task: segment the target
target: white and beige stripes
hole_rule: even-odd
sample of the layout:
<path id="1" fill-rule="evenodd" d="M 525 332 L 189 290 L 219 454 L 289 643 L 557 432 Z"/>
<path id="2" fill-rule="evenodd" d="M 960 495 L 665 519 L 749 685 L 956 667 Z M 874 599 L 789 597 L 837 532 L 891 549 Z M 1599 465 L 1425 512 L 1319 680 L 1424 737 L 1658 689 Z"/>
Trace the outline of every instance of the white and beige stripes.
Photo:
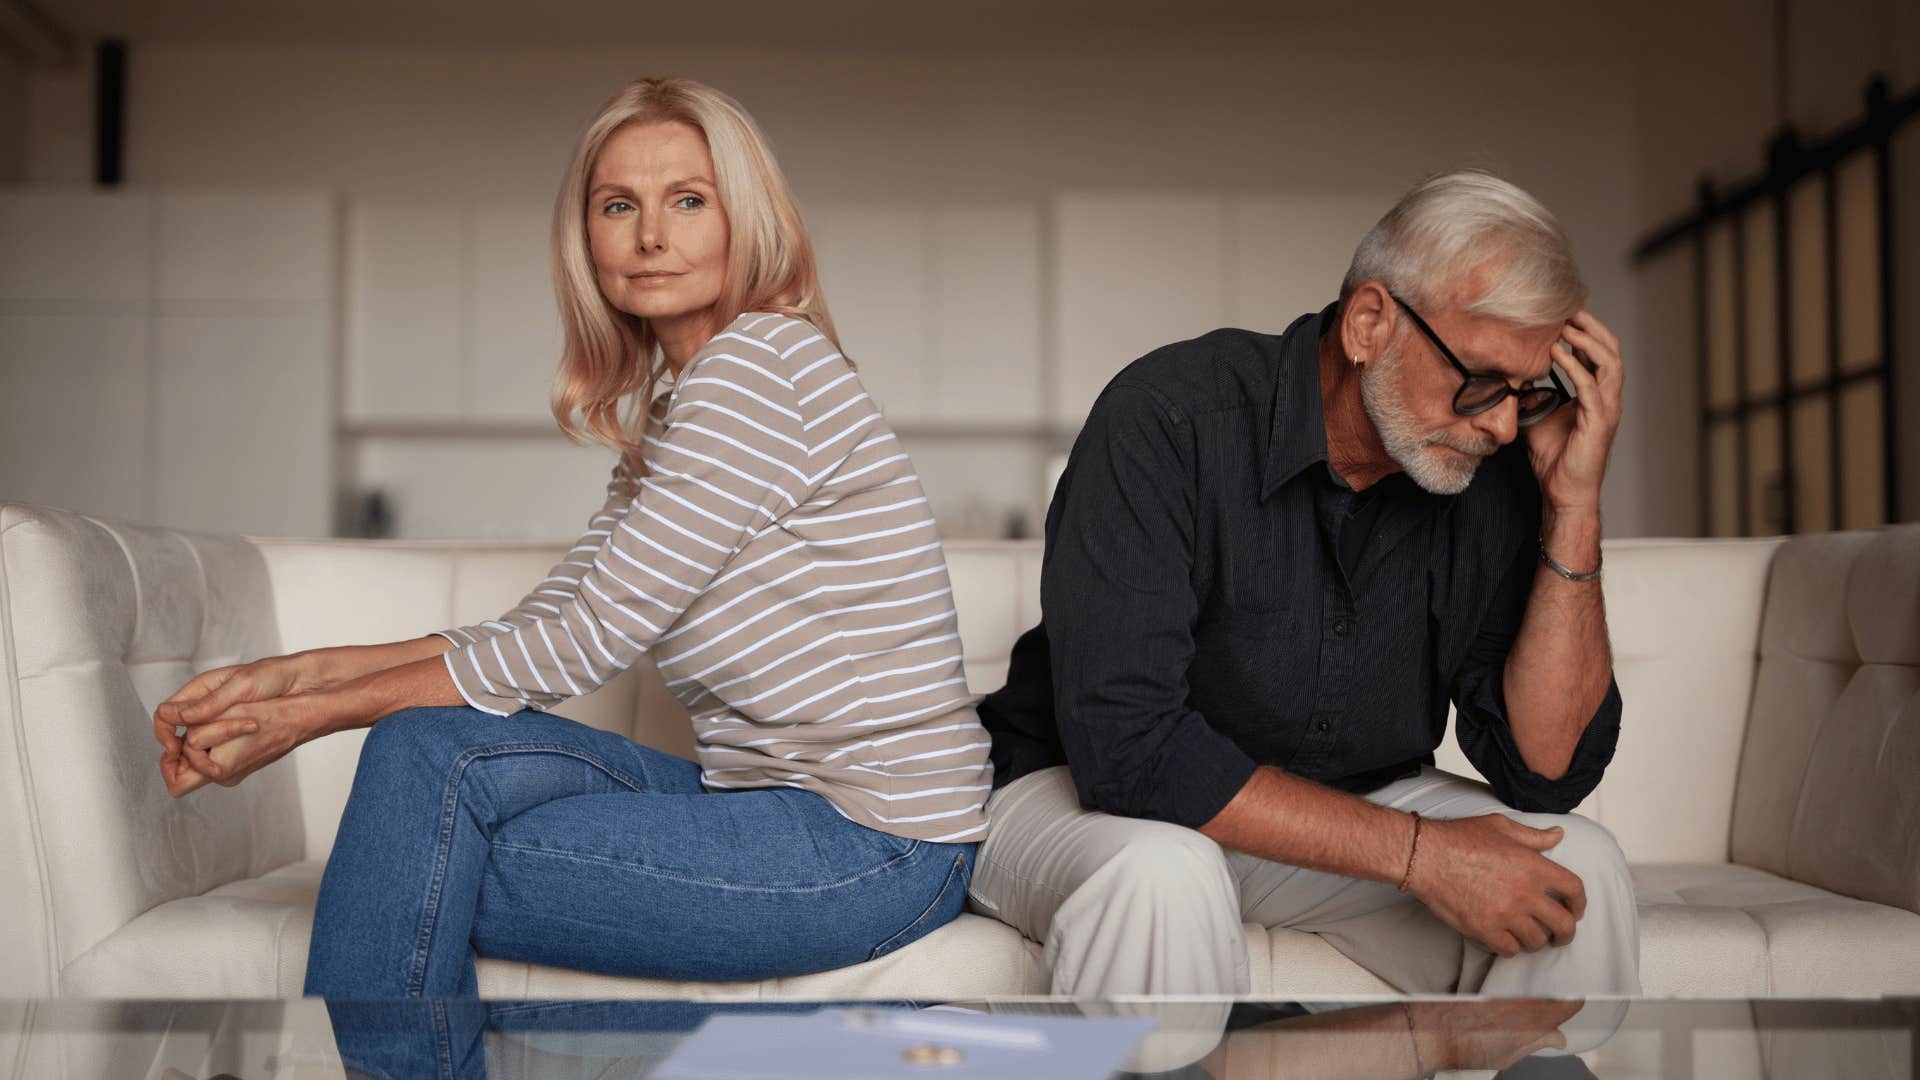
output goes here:
<path id="1" fill-rule="evenodd" d="M 806 322 L 775 314 L 749 312 L 708 342 L 650 410 L 644 440 L 648 477 L 615 467 L 606 502 L 576 546 L 515 608 L 493 621 L 439 632 L 457 646 L 444 655 L 449 672 L 470 705 L 500 715 L 590 692 L 648 653 L 693 720 L 704 781 L 713 789 L 794 786 L 816 791 L 858 823 L 906 837 L 957 842 L 981 839 L 991 778 L 988 742 L 967 689 L 951 587 L 933 517 L 912 465 L 857 376 L 831 342 Z"/>

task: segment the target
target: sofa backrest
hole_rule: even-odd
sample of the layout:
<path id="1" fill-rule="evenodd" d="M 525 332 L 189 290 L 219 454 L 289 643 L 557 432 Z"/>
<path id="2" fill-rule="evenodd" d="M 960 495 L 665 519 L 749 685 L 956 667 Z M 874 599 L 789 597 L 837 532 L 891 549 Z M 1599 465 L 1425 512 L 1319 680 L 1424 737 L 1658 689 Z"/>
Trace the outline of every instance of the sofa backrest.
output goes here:
<path id="1" fill-rule="evenodd" d="M 1627 708 L 1620 745 L 1605 781 L 1579 810 L 1611 828 L 1635 861 L 1725 861 L 1756 660 L 1768 569 L 1780 540 L 1609 540 L 1605 586 L 1617 673 Z M 288 650 L 349 642 L 390 640 L 495 616 L 515 603 L 563 550 L 558 543 L 466 541 L 331 541 L 259 540 L 278 597 L 279 633 Z M 1039 619 L 1040 540 L 1016 542 L 948 541 L 946 547 L 971 689 L 984 694 L 1002 685 L 1014 639 Z M 673 753 L 692 754 L 687 715 L 644 662 L 619 680 L 555 711 Z M 310 853 L 329 851 L 359 745 L 351 734 L 310 745 L 299 754 Z M 1475 775 L 1450 737 L 1436 755 L 1443 767 Z M 379 603 L 342 604 L 341 596 L 379 596 Z"/>
<path id="2" fill-rule="evenodd" d="M 496 617 L 513 606 L 550 568 L 567 546 L 559 542 L 306 540 L 261 538 L 253 540 L 272 580 L 276 598 L 277 634 L 287 652 L 336 645 L 396 641 Z M 306 857 L 322 858 L 330 851 L 366 732 L 357 729 L 311 743 L 290 756 L 300 773 Z M 553 711 L 590 725 L 638 738 L 635 716 L 659 713 L 660 704 L 645 712 L 636 708 L 640 688 L 649 682 L 675 718 L 658 725 L 671 738 L 651 744 L 678 754 L 691 751 L 691 725 L 649 664 L 643 663 L 592 693 L 566 702 Z"/>
<path id="3" fill-rule="evenodd" d="M 1579 810 L 1611 828 L 1635 862 L 1718 862 L 1734 859 L 1785 872 L 1785 854 L 1804 782 L 1795 771 L 1863 656 L 1875 658 L 1863 684 L 1891 694 L 1911 672 L 1916 628 L 1912 591 L 1920 540 L 1910 528 L 1794 539 L 1620 540 L 1607 542 L 1605 590 L 1616 673 L 1627 706 L 1620 743 L 1605 779 Z M 557 557 L 561 544 L 470 541 L 398 542 L 257 540 L 275 585 L 279 635 L 288 650 L 345 642 L 389 640 L 490 617 L 511 606 Z M 1040 541 L 949 541 L 946 546 L 971 688 L 983 694 L 1002 685 L 1013 640 L 1039 618 Z M 559 706 L 560 713 L 675 753 L 691 754 L 690 724 L 649 664 L 643 664 L 598 692 Z M 309 857 L 328 851 L 357 753 L 357 738 L 333 738 L 303 749 L 300 762 Z M 1814 557 L 1826 550 L 1876 554 L 1862 577 L 1838 572 L 1834 559 Z M 1474 775 L 1450 737 L 1436 754 L 1441 766 Z M 1793 737 L 1748 731 L 1750 711 L 1767 727 L 1791 726 Z M 1806 823 L 1821 822 L 1825 801 L 1810 796 Z M 1791 667 L 1826 657 L 1806 681 Z M 1905 581 L 1906 599 L 1872 585 Z M 1851 764 L 1836 760 L 1819 776 L 1844 775 Z M 341 596 L 380 596 L 379 603 L 342 604 Z M 1823 649 L 1798 643 L 1803 638 L 1832 643 Z M 1762 606 L 1769 636 L 1762 649 Z"/>
<path id="4" fill-rule="evenodd" d="M 1624 704 L 1621 732 L 1614 758 L 1597 788 L 1577 810 L 1609 828 L 1634 862 L 1726 862 L 1728 855 L 1733 799 L 1751 697 L 1767 571 L 1780 540 L 1647 540 L 1610 541 L 1605 544 L 1603 585 L 1615 674 Z"/>
<path id="5" fill-rule="evenodd" d="M 1760 644 L 1759 672 L 1734 807 L 1732 854 L 1737 861 L 1859 898 L 1920 912 L 1920 524 L 1882 530 L 1806 536 L 1787 543 L 1773 561 Z"/>
<path id="6" fill-rule="evenodd" d="M 10 959 L 10 993 L 29 997 L 57 993 L 58 972 L 136 915 L 160 903 L 264 872 L 301 857 L 304 849 L 298 782 L 292 762 L 278 762 L 233 789 L 211 786 L 181 801 L 168 797 L 159 779 L 150 712 L 196 672 L 281 651 L 276 628 L 275 587 L 258 548 L 241 538 L 187 535 L 20 504 L 0 503 L 0 678 L 0 929 L 0 954 Z"/>

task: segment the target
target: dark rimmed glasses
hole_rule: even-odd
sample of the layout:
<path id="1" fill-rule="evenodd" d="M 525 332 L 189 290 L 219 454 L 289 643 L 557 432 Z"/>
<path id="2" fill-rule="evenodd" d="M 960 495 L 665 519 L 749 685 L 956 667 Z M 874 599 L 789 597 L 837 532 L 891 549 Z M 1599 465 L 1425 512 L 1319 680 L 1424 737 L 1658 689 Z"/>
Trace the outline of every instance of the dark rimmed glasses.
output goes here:
<path id="1" fill-rule="evenodd" d="M 1464 380 L 1454 396 L 1452 406 L 1456 414 L 1464 416 L 1476 415 L 1494 408 L 1510 395 L 1516 397 L 1518 405 L 1518 425 L 1524 428 L 1545 418 L 1573 397 L 1553 370 L 1549 367 L 1550 384 L 1539 384 L 1517 389 L 1500 376 L 1469 371 L 1420 315 L 1399 296 L 1389 293 L 1391 297 Z"/>

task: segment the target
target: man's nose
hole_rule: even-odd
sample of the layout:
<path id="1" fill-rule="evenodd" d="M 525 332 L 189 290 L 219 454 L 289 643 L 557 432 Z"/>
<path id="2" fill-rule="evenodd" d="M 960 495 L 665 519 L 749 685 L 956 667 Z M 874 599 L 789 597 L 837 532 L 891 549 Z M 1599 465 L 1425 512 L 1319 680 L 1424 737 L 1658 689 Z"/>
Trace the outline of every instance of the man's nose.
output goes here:
<path id="1" fill-rule="evenodd" d="M 1509 395 L 1494 407 L 1476 417 L 1476 427 L 1496 440 L 1499 445 L 1504 445 L 1514 440 L 1518 432 L 1518 404 L 1515 395 Z"/>

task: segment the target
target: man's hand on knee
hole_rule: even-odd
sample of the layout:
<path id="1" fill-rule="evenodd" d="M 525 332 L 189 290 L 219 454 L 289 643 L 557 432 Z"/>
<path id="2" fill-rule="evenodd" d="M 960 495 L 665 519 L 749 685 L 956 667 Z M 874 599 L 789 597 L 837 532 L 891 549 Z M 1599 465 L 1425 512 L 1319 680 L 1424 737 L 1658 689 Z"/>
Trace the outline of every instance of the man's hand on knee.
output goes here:
<path id="1" fill-rule="evenodd" d="M 1584 886 L 1576 874 L 1541 854 L 1561 842 L 1563 829 L 1532 829 L 1498 813 L 1461 819 L 1427 819 L 1423 823 L 1407 888 L 1448 925 L 1504 957 L 1570 942 L 1586 904 Z"/>

